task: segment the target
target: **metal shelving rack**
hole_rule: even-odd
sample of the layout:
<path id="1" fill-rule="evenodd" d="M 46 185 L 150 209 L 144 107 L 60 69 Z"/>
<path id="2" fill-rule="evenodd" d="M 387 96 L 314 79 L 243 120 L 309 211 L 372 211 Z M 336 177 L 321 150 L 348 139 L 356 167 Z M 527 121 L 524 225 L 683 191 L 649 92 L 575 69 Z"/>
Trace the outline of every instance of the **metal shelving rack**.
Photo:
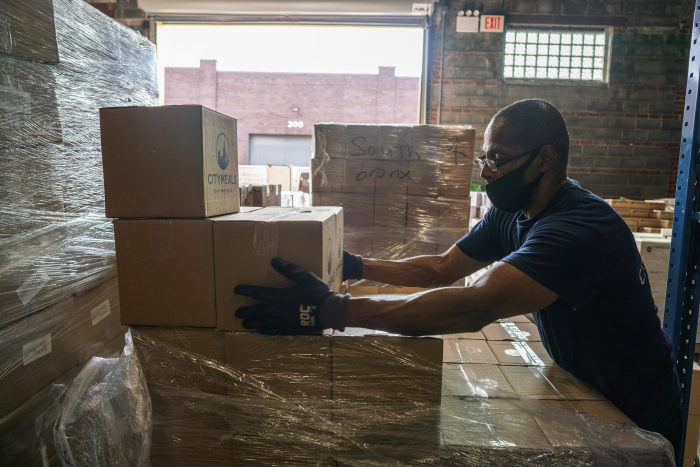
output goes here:
<path id="1" fill-rule="evenodd" d="M 685 445 L 685 428 L 687 424 L 691 381 L 698 319 L 698 295 L 700 282 L 698 276 L 700 245 L 699 179 L 700 167 L 700 122 L 698 112 L 700 108 L 700 90 L 698 85 L 700 76 L 700 49 L 698 43 L 700 36 L 700 0 L 695 1 L 689 59 L 688 73 L 675 195 L 674 215 L 669 263 L 667 291 L 664 318 L 664 330 L 671 339 L 677 364 L 683 396 L 682 402 L 683 432 L 679 451 L 676 455 L 676 465 L 682 465 Z"/>

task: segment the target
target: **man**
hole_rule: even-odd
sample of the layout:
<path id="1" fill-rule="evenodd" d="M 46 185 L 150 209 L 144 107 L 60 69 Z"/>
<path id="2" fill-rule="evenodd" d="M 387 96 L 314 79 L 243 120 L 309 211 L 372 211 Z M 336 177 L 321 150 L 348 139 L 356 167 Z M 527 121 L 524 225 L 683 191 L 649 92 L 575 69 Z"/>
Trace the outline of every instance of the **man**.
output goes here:
<path id="1" fill-rule="evenodd" d="M 273 267 L 297 283 L 295 287 L 280 289 L 240 285 L 235 292 L 265 301 L 236 311 L 246 327 L 269 333 L 304 333 L 311 329 L 363 327 L 410 335 L 426 335 L 476 331 L 494 320 L 532 312 L 544 345 L 557 364 L 596 387 L 642 428 L 661 433 L 678 448 L 680 433 L 680 389 L 670 344 L 661 328 L 644 267 L 629 228 L 606 202 L 567 178 L 569 140 L 565 120 L 555 107 L 544 100 L 530 99 L 514 103 L 497 112 L 484 133 L 484 155 L 476 159 L 488 195 L 494 206 L 480 223 L 442 255 L 414 257 L 402 260 L 369 259 L 346 253 L 344 269 L 349 278 L 364 278 L 391 284 L 436 288 L 405 297 L 357 298 L 333 293 L 314 275 L 280 259 L 273 260 Z M 470 287 L 447 286 L 488 265 L 493 265 Z"/>

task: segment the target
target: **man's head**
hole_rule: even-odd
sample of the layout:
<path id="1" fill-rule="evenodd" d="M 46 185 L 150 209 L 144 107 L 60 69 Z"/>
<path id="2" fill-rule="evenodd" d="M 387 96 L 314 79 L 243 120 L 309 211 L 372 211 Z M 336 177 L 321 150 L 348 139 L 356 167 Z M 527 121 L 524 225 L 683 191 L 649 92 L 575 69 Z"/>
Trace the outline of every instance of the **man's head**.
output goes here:
<path id="1" fill-rule="evenodd" d="M 487 181 L 486 190 L 495 205 L 509 211 L 525 210 L 540 201 L 544 201 L 566 176 L 569 144 L 568 132 L 562 114 L 551 104 L 541 99 L 528 99 L 516 102 L 502 109 L 492 118 L 485 132 L 483 147 L 485 154 L 481 159 L 481 176 Z"/>
<path id="2" fill-rule="evenodd" d="M 486 135 L 492 144 L 494 139 L 503 144 L 521 147 L 523 151 L 545 145 L 552 145 L 557 153 L 557 164 L 565 174 L 568 162 L 569 138 L 567 127 L 563 117 L 557 108 L 547 101 L 539 99 L 525 99 L 506 106 L 495 114 L 488 125 Z"/>

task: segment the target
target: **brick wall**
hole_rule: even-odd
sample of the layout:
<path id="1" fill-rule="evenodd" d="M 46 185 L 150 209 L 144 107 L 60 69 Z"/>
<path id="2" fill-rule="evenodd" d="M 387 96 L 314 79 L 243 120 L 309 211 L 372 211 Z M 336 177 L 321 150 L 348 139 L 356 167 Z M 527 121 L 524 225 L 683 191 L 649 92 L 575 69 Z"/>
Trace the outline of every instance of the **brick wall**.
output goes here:
<path id="1" fill-rule="evenodd" d="M 692 17 L 694 4 L 692 0 L 634 1 L 564 0 L 560 1 L 536 0 L 484 1 L 484 14 L 506 14 L 506 26 L 544 24 L 606 26 L 612 29 L 609 83 L 578 83 L 537 80 L 503 81 L 502 70 L 505 35 L 496 33 L 455 33 L 455 22 L 458 10 L 466 4 L 462 1 L 448 0 L 433 14 L 430 70 L 428 119 L 430 123 L 464 123 L 474 125 L 480 137 L 491 116 L 501 107 L 522 98 L 541 98 L 549 100 L 561 110 L 569 125 L 571 140 L 569 176 L 578 180 L 586 187 L 602 196 L 644 198 L 673 196 L 676 173 Z"/>
<path id="2" fill-rule="evenodd" d="M 262 73 L 217 71 L 215 60 L 200 60 L 200 68 L 166 68 L 164 82 L 164 104 L 202 104 L 238 119 L 238 141 L 239 163 L 248 163 L 248 143 L 250 134 L 285 135 L 313 135 L 313 123 L 324 122 L 365 123 L 418 123 L 419 78 L 395 77 L 394 67 L 380 67 L 377 75 L 342 74 Z M 290 127 L 289 121 L 303 122 L 303 128 Z"/>

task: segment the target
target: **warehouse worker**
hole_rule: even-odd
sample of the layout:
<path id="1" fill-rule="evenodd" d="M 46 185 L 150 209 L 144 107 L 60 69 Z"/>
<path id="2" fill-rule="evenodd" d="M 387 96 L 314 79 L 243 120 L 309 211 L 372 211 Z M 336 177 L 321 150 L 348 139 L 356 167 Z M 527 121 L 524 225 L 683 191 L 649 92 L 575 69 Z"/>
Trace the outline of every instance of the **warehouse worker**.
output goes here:
<path id="1" fill-rule="evenodd" d="M 346 326 L 376 329 L 408 335 L 430 335 L 477 331 L 494 320 L 532 312 L 545 348 L 558 365 L 592 384 L 642 428 L 661 433 L 678 448 L 680 433 L 680 387 L 669 340 L 662 331 L 646 273 L 633 236 L 626 224 L 605 201 L 567 178 L 569 140 L 566 125 L 560 112 L 547 101 L 532 99 L 520 101 L 501 109 L 491 120 L 484 133 L 484 155 L 475 159 L 486 182 L 485 189 L 493 205 L 482 221 L 443 254 L 395 260 L 368 259 L 345 252 L 344 275 L 348 278 L 363 278 L 390 284 L 432 288 L 412 295 L 356 298 L 332 292 L 317 276 L 281 259 L 272 260 L 274 268 L 297 284 L 291 288 L 277 289 L 239 284 L 235 292 L 262 300 L 259 304 L 238 309 L 235 314 L 244 320 L 244 326 L 268 334 L 299 334 L 326 328 L 342 329 Z M 448 285 L 487 266 L 492 265 L 471 287 L 454 287 Z"/>

